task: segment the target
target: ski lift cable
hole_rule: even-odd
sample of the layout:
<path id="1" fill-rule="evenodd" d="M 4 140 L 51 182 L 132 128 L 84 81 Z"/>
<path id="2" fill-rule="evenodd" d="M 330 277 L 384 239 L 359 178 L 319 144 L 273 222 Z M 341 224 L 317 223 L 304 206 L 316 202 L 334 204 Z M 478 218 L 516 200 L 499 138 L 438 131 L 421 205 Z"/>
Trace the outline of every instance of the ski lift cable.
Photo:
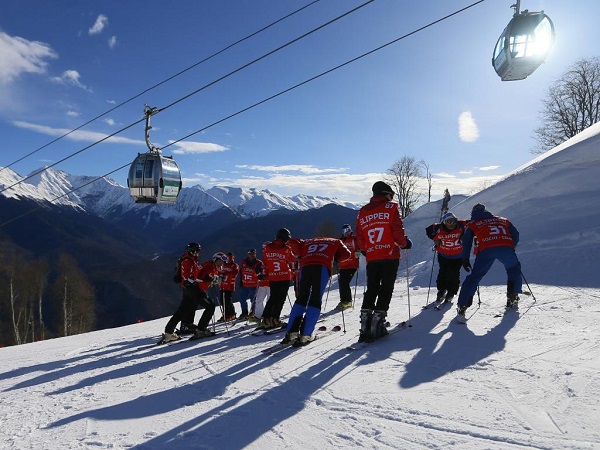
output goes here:
<path id="1" fill-rule="evenodd" d="M 323 72 L 301 82 L 262 100 L 237 111 L 181 138 L 166 145 L 163 149 L 182 141 L 205 130 L 256 107 L 293 90 L 352 63 L 426 29 L 465 11 L 487 0 L 479 0 L 469 5 L 408 33 L 384 44 Z M 121 132 L 145 120 L 141 119 L 116 132 L 66 157 L 52 165 L 46 167 L 10 186 L 0 190 L 1 193 L 27 180 L 60 163 Z M 80 188 L 104 177 L 103 175 L 71 191 L 74 192 Z M 110 172 L 111 174 L 128 166 L 127 164 Z M 174 106 L 175 101 L 166 107 Z"/>
<path id="2" fill-rule="evenodd" d="M 321 0 L 313 0 L 313 1 L 280 18 L 242 38 L 230 44 L 195 63 L 166 78 L 125 100 L 104 112 L 92 118 L 84 123 L 30 152 L 7 165 L 0 168 L 1 171 L 18 163 L 40 151 L 86 126 L 93 122 L 138 98 L 144 94 L 164 84 L 219 55 L 249 39 L 261 33 L 296 14 L 309 7 L 319 2 Z"/>
<path id="3" fill-rule="evenodd" d="M 486 1 L 487 0 L 479 0 L 463 8 L 421 27 L 395 39 L 362 54 L 336 66 L 329 69 L 284 90 L 244 108 L 234 113 L 216 121 L 177 140 L 175 140 L 162 147 L 163 150 L 190 137 L 202 132 L 216 125 L 256 107 L 315 80 L 335 71 L 383 49 L 417 33 L 431 27 L 468 9 Z M 176 103 L 175 102 L 160 110 L 166 109 Z"/>
<path id="4" fill-rule="evenodd" d="M 330 20 L 314 29 L 288 42 L 242 66 L 188 94 L 162 108 L 156 111 L 159 112 L 167 109 L 215 84 L 244 69 L 275 53 L 329 25 L 375 1 L 376 0 L 369 0 L 364 3 L 350 10 L 335 18 Z M 146 119 L 141 119 L 133 123 L 102 139 L 91 144 L 51 165 L 43 168 L 35 172 L 13 184 L 0 190 L 1 193 L 16 186 L 25 181 L 26 181 L 50 168 L 55 166 L 107 139 L 139 123 Z M 75 130 L 63 135 L 66 136 Z"/>

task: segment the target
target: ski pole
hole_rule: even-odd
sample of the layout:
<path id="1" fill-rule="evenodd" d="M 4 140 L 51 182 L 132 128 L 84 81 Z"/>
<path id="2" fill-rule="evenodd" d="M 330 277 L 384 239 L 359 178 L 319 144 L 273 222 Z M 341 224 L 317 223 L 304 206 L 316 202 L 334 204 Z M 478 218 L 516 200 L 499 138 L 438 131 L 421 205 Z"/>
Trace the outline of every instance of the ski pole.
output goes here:
<path id="1" fill-rule="evenodd" d="M 437 253 L 437 252 L 434 246 L 433 252 L 434 251 L 430 276 L 428 288 L 427 298 L 425 308 L 429 307 L 428 306 L 430 293 L 432 278 L 433 273 L 435 264 L 435 257 Z"/>
<path id="2" fill-rule="evenodd" d="M 481 303 L 480 293 L 479 288 L 479 284 L 477 287 L 478 303 L 478 307 L 480 307 Z"/>
<path id="3" fill-rule="evenodd" d="M 345 320 L 344 310 L 343 307 L 341 311 L 342 315 L 342 318 L 343 332 L 346 333 Z"/>
<path id="4" fill-rule="evenodd" d="M 219 290 L 219 294 L 217 296 L 217 302 L 221 311 L 223 319 L 223 321 L 225 325 L 226 332 L 228 336 L 230 335 L 229 330 L 226 319 L 224 303 L 224 295 L 225 297 L 224 291 Z M 216 323 L 214 320 L 214 314 L 213 316 L 213 331 L 216 332 Z M 214 295 L 216 287 L 212 286 L 211 287 L 212 291 L 213 295 Z M 213 302 L 214 304 L 214 299 Z"/>
<path id="5" fill-rule="evenodd" d="M 521 275 L 523 279 L 523 280 L 527 286 L 529 292 L 533 299 L 533 303 L 536 303 L 537 300 L 536 299 L 522 271 L 521 270 Z"/>
<path id="6" fill-rule="evenodd" d="M 358 280 L 359 273 L 358 272 L 358 268 L 356 271 L 356 276 L 354 290 L 352 305 L 352 308 L 354 308 L 356 295 Z"/>
<path id="7" fill-rule="evenodd" d="M 406 269 L 407 288 L 408 308 L 408 317 L 409 315 L 408 322 L 408 327 L 412 327 L 411 319 L 410 298 L 410 288 L 409 283 L 410 283 L 409 279 L 410 277 L 409 268 L 408 251 L 409 250 L 405 249 Z"/>
<path id="8" fill-rule="evenodd" d="M 331 285 L 331 278 L 333 277 L 330 277 L 329 280 L 327 291 L 326 299 L 324 304 L 323 309 L 325 309 L 328 299 L 330 289 Z M 339 279 L 339 275 L 338 273 L 338 277 Z"/>

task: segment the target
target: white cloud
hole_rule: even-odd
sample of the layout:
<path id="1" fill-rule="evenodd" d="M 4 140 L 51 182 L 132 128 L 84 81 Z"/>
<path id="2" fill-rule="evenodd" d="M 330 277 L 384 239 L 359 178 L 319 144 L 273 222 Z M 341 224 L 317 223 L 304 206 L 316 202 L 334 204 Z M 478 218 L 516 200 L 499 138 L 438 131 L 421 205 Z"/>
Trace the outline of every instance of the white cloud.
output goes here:
<path id="1" fill-rule="evenodd" d="M 73 131 L 69 129 L 56 128 L 19 121 L 13 121 L 12 124 L 17 127 L 30 130 L 41 134 L 58 137 L 66 134 L 65 138 L 74 141 L 93 143 L 106 138 L 107 134 L 96 132 L 79 130 Z M 131 144 L 146 147 L 144 141 L 131 139 L 117 136 L 113 136 L 103 141 L 108 143 Z"/>
<path id="2" fill-rule="evenodd" d="M 488 166 L 480 167 L 479 170 L 482 171 L 490 171 L 498 169 L 501 166 L 495 165 L 490 165 L 492 166 Z"/>
<path id="3" fill-rule="evenodd" d="M 312 165 L 283 165 L 277 166 L 269 165 L 271 166 L 261 165 L 238 165 L 237 168 L 240 168 L 268 172 L 298 172 L 306 174 L 335 173 L 342 172 L 348 170 L 344 168 L 325 168 L 327 169 L 318 168 Z"/>
<path id="4" fill-rule="evenodd" d="M 461 113 L 458 119 L 459 133 L 459 138 L 464 142 L 472 142 L 476 141 L 479 137 L 479 131 L 474 119 L 470 111 L 466 111 Z"/>
<path id="5" fill-rule="evenodd" d="M 116 124 L 116 122 L 111 118 L 107 118 L 103 120 L 104 122 L 110 126 L 115 126 Z"/>
<path id="6" fill-rule="evenodd" d="M 174 154 L 201 154 L 210 153 L 221 152 L 229 150 L 228 147 L 213 143 L 194 142 L 186 141 L 175 143 L 172 152 Z"/>
<path id="7" fill-rule="evenodd" d="M 438 173 L 434 174 L 435 177 L 442 178 L 456 178 L 456 176 L 452 174 L 445 172 L 440 172 L 442 173 Z"/>
<path id="8" fill-rule="evenodd" d="M 88 34 L 93 35 L 101 33 L 108 24 L 108 19 L 105 15 L 101 14 L 96 18 L 96 20 L 94 24 L 90 29 L 89 27 Z"/>
<path id="9" fill-rule="evenodd" d="M 109 48 L 111 48 L 111 49 L 115 47 L 117 43 L 117 39 L 116 36 L 112 36 L 108 41 Z"/>
<path id="10" fill-rule="evenodd" d="M 72 117 L 79 117 L 80 115 L 80 113 L 76 111 L 70 110 L 67 112 L 67 116 Z"/>
<path id="11" fill-rule="evenodd" d="M 0 32 L 0 53 L 2 57 L 0 65 L 0 84 L 8 84 L 23 73 L 31 73 L 42 74 L 46 72 L 48 64 L 46 60 L 58 58 L 58 54 L 46 43 L 35 41 L 29 41 L 23 38 L 10 36 L 4 32 Z"/>
<path id="12" fill-rule="evenodd" d="M 80 80 L 80 75 L 78 71 L 74 70 L 67 70 L 59 77 L 52 77 L 50 81 L 61 84 L 74 86 L 87 91 L 91 92 L 91 89 L 82 84 Z"/>
<path id="13" fill-rule="evenodd" d="M 228 171 L 229 177 L 222 176 L 224 171 L 220 170 L 210 174 L 203 174 L 199 173 L 182 177 L 186 186 L 199 184 L 203 186 L 223 185 L 235 187 L 241 187 L 273 190 L 280 194 L 292 196 L 300 193 L 308 195 L 333 197 L 343 201 L 355 202 L 359 204 L 367 202 L 371 196 L 371 188 L 374 182 L 382 179 L 382 173 L 351 174 L 345 173 L 318 173 L 310 174 L 300 173 L 296 174 L 271 172 L 264 176 L 248 174 L 238 174 L 233 171 Z M 470 195 L 500 180 L 503 176 L 489 176 L 453 175 L 449 173 L 437 173 L 433 177 L 432 201 L 442 198 L 446 188 L 453 194 Z M 423 195 L 423 201 L 427 200 L 427 185 L 424 181 L 418 188 Z M 253 166 L 238 166 L 242 168 Z"/>

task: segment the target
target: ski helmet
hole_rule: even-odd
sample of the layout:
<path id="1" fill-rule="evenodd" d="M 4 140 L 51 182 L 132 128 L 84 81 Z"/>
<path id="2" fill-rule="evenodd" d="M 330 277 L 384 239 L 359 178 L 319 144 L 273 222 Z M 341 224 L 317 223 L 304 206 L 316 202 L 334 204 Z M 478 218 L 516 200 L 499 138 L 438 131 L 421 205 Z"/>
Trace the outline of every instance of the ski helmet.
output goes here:
<path id="1" fill-rule="evenodd" d="M 389 194 L 394 195 L 394 192 L 391 186 L 390 186 L 386 183 L 382 181 L 378 181 L 374 183 L 372 187 L 372 191 L 374 195 L 385 195 Z"/>
<path id="2" fill-rule="evenodd" d="M 226 262 L 227 260 L 227 256 L 222 252 L 218 252 L 213 255 L 212 260 L 215 262 L 219 260 Z"/>
<path id="3" fill-rule="evenodd" d="M 277 239 L 283 240 L 285 242 L 291 239 L 291 235 L 290 231 L 286 228 L 282 228 L 277 231 L 276 238 Z"/>
<path id="4" fill-rule="evenodd" d="M 457 219 L 455 215 L 451 212 L 446 212 L 442 217 L 442 222 L 445 222 L 450 219 Z"/>
<path id="5" fill-rule="evenodd" d="M 189 242 L 186 247 L 186 251 L 190 253 L 195 253 L 200 251 L 201 249 L 201 247 L 199 243 L 195 242 Z"/>

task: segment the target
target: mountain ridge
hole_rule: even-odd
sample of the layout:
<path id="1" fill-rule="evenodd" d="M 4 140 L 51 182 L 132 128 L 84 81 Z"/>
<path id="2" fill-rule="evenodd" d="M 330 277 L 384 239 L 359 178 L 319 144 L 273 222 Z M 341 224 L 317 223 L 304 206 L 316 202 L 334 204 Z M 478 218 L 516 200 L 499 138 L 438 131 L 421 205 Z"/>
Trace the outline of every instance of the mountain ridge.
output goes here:
<path id="1" fill-rule="evenodd" d="M 200 184 L 182 188 L 175 204 L 136 204 L 131 197 L 127 188 L 120 185 L 110 178 L 74 175 L 49 167 L 44 167 L 33 172 L 27 177 L 23 177 L 8 168 L 0 168 L 0 188 L 7 189 L 1 194 L 8 198 L 25 198 L 78 208 L 82 208 L 104 219 L 113 220 L 124 214 L 139 214 L 141 210 L 145 215 L 157 217 L 170 222 L 174 225 L 182 222 L 191 216 L 207 216 L 222 208 L 228 208 L 241 219 L 264 216 L 277 209 L 287 209 L 293 211 L 305 211 L 331 204 L 335 204 L 352 209 L 358 209 L 359 205 L 349 202 L 340 201 L 335 198 L 299 194 L 291 197 L 279 194 L 268 189 L 244 188 L 218 185 L 205 190 Z"/>

